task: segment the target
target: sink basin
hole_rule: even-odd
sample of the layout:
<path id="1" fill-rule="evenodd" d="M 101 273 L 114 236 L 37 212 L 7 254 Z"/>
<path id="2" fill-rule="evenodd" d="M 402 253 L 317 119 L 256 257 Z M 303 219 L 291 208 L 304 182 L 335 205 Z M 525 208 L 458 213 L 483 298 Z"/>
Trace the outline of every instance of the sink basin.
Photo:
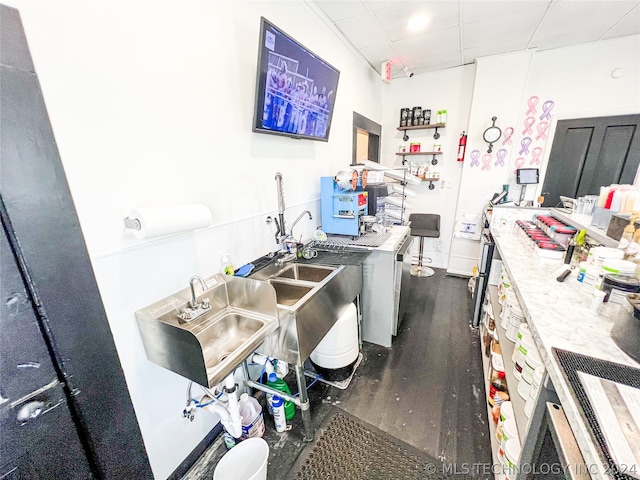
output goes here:
<path id="1" fill-rule="evenodd" d="M 240 362 L 244 358 L 243 351 L 247 348 L 251 351 L 251 340 L 266 324 L 265 320 L 257 317 L 253 317 L 235 312 L 225 314 L 203 327 L 201 331 L 197 333 L 202 349 L 205 365 L 213 365 L 207 369 L 208 373 L 214 372 L 219 365 L 226 360 L 233 360 L 229 357 L 240 356 Z"/>
<path id="2" fill-rule="evenodd" d="M 314 265 L 295 263 L 279 266 L 274 263 L 249 276 L 270 284 L 275 289 L 279 321 L 279 329 L 268 336 L 260 347 L 259 352 L 300 367 L 336 321 L 362 289 L 362 273 L 361 266 L 345 265 L 338 266 Z"/>
<path id="3" fill-rule="evenodd" d="M 188 288 L 136 312 L 136 317 L 147 356 L 153 362 L 204 386 L 213 387 L 219 383 L 262 344 L 264 340 L 278 328 L 279 323 L 275 289 L 266 282 L 224 275 L 215 275 L 206 280 L 209 289 L 205 291 L 197 298 L 198 303 L 208 298 L 212 310 L 187 323 L 179 316 L 189 304 L 190 294 Z"/>
<path id="4" fill-rule="evenodd" d="M 280 282 L 273 279 L 267 281 L 274 287 L 276 293 L 277 303 L 280 305 L 293 306 L 298 302 L 306 295 L 313 290 L 313 287 L 290 283 Z"/>
<path id="5" fill-rule="evenodd" d="M 314 266 L 297 264 L 294 264 L 287 267 L 276 275 L 279 278 L 288 278 L 292 279 L 312 282 L 316 283 L 320 282 L 330 275 L 335 269 L 335 267 Z"/>

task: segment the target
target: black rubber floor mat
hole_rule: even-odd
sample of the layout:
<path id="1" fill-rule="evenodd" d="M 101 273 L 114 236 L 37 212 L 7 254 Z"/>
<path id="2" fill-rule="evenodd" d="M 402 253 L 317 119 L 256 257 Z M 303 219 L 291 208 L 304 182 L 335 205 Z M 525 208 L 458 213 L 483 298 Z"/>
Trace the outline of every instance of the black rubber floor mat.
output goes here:
<path id="1" fill-rule="evenodd" d="M 306 447 L 294 465 L 289 478 L 299 480 L 323 479 L 376 480 L 409 479 L 442 479 L 442 464 L 421 451 L 350 415 L 342 410 L 336 408 L 327 415 L 316 433 L 315 440 Z"/>
<path id="2" fill-rule="evenodd" d="M 578 375 L 579 371 L 595 376 L 640 389 L 640 369 L 579 354 L 559 349 L 553 347 L 552 351 L 560 363 L 564 374 L 572 388 L 581 408 L 581 413 L 590 428 L 591 435 L 599 447 L 601 458 L 610 477 L 619 480 L 632 480 L 631 476 L 620 470 L 613 460 L 604 436 L 590 402 L 587 394 Z"/>

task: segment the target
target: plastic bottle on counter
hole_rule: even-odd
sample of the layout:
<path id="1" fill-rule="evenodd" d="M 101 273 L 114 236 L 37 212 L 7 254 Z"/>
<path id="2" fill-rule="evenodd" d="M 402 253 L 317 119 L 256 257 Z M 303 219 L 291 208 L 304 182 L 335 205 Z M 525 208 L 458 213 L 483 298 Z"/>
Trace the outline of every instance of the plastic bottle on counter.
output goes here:
<path id="1" fill-rule="evenodd" d="M 282 379 L 278 378 L 277 374 L 275 372 L 269 374 L 267 386 L 291 395 L 291 392 L 286 382 Z M 295 413 L 295 405 L 293 402 L 286 400 L 288 401 L 284 401 L 284 407 L 286 415 L 286 420 L 290 421 L 294 417 Z M 267 400 L 269 401 L 272 396 L 267 393 Z"/>
<path id="2" fill-rule="evenodd" d="M 231 255 L 227 253 L 226 253 L 222 255 L 221 268 L 221 273 L 228 275 L 234 275 L 234 267 L 231 261 Z"/>
<path id="3" fill-rule="evenodd" d="M 287 427 L 287 422 L 284 404 L 283 399 L 274 395 L 270 400 L 273 411 L 274 422 L 275 428 L 278 433 L 281 433 L 285 431 Z"/>

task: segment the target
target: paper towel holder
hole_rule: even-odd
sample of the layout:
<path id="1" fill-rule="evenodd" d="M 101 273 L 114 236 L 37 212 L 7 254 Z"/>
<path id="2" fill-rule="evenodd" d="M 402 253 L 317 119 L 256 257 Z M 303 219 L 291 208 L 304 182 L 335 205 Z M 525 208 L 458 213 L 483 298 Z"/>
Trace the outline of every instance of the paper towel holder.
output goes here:
<path id="1" fill-rule="evenodd" d="M 124 219 L 125 227 L 126 229 L 141 230 L 142 226 L 140 220 L 136 218 L 125 217 Z"/>

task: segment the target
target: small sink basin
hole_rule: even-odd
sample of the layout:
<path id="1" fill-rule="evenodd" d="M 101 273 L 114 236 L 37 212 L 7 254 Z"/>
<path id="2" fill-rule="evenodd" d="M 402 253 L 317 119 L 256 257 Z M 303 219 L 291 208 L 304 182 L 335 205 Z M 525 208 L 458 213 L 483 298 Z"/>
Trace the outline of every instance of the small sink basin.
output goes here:
<path id="1" fill-rule="evenodd" d="M 313 282 L 317 283 L 322 281 L 334 271 L 336 267 L 328 267 L 314 266 L 297 264 L 293 264 L 277 274 L 275 277 L 292 279 Z"/>
<path id="2" fill-rule="evenodd" d="M 196 300 L 201 303 L 205 297 L 210 305 L 210 310 L 189 321 L 185 321 L 181 314 L 190 303 L 191 296 L 188 288 L 135 312 L 147 356 L 150 360 L 203 386 L 214 387 L 235 369 L 238 365 L 261 345 L 279 326 L 275 289 L 267 283 L 256 280 L 217 274 L 207 280 L 208 289 L 200 294 Z"/>
<path id="3" fill-rule="evenodd" d="M 287 306 L 292 306 L 294 305 L 313 289 L 313 287 L 296 284 L 279 282 L 272 279 L 267 281 L 274 287 L 276 292 L 277 304 Z"/>
<path id="4" fill-rule="evenodd" d="M 227 359 L 232 355 L 247 341 L 261 329 L 266 324 L 263 320 L 246 316 L 233 312 L 216 320 L 212 323 L 204 327 L 198 334 L 199 340 L 203 346 L 203 351 L 206 365 L 216 365 Z"/>

